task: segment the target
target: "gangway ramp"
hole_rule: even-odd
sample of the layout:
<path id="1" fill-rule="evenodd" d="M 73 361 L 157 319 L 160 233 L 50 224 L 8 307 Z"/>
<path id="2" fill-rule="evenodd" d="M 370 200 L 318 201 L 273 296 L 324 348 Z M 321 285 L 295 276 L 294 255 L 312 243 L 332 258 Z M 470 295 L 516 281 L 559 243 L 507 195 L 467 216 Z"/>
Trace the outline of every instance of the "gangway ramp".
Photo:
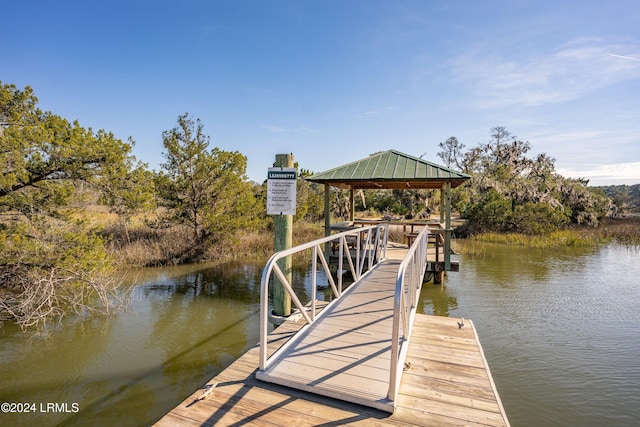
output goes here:
<path id="1" fill-rule="evenodd" d="M 387 260 L 374 266 L 362 279 L 350 286 L 336 303 L 326 308 L 319 319 L 296 336 L 293 342 L 267 370 L 257 372 L 258 379 L 387 411 L 393 413 L 393 401 L 388 398 L 389 386 L 389 373 L 391 368 L 392 330 L 396 276 L 400 264 L 400 260 Z"/>
<path id="2" fill-rule="evenodd" d="M 261 285 L 261 325 L 260 364 L 256 377 L 261 380 L 299 389 L 304 391 L 364 405 L 393 413 L 417 301 L 427 261 L 428 229 L 422 230 L 404 257 L 391 256 L 388 245 L 388 224 L 377 225 L 350 230 L 274 254 L 264 268 Z M 268 284 L 272 275 L 277 278 L 307 323 L 298 333 L 271 356 L 267 355 Z M 283 257 L 311 249 L 312 281 L 309 313 L 278 265 Z M 316 275 L 318 259 L 328 278 L 335 298 L 316 316 Z M 332 277 L 322 247 L 329 247 L 337 243 L 339 256 L 337 271 L 349 270 L 355 281 L 346 290 L 342 291 L 342 275 L 338 274 L 337 285 Z"/>

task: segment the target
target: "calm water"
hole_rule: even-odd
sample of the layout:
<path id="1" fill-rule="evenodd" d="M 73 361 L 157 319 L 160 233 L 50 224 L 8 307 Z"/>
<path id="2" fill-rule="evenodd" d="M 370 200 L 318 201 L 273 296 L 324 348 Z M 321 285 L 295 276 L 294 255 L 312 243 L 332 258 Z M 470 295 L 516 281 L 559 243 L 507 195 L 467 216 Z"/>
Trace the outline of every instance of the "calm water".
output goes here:
<path id="1" fill-rule="evenodd" d="M 552 252 L 484 244 L 484 255 L 462 258 L 460 272 L 450 274 L 444 287 L 426 286 L 422 293 L 423 313 L 472 319 L 475 325 L 510 422 L 514 426 L 640 426 L 640 251 L 616 246 L 588 250 Z"/>
<path id="2" fill-rule="evenodd" d="M 427 285 L 422 292 L 420 311 L 429 314 L 473 319 L 512 426 L 554 425 L 633 426 L 640 424 L 640 252 L 613 245 L 584 252 L 568 251 L 554 253 L 484 244 L 483 255 L 461 257 L 461 272 L 450 274 L 444 286 Z M 148 425 L 153 423 L 258 341 L 259 286 L 262 264 L 227 263 L 139 271 L 131 308 L 116 317 L 54 325 L 45 333 L 22 332 L 8 324 L 0 329 L 0 401 L 35 403 L 35 414 L 0 414 L 0 425 Z M 294 272 L 301 283 L 299 292 L 308 292 L 310 280 L 304 269 Z M 47 413 L 48 403 L 66 404 Z"/>

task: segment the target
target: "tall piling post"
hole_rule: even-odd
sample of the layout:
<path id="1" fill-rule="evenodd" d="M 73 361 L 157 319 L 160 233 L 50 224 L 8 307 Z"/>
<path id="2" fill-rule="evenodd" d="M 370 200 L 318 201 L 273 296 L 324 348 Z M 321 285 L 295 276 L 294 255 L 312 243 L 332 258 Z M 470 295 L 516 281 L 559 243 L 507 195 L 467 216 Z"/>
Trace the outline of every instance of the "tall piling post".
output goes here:
<path id="1" fill-rule="evenodd" d="M 276 252 L 291 248 L 292 246 L 293 215 L 274 215 L 274 251 Z M 275 315 L 280 316 L 289 316 L 291 313 L 291 296 L 286 292 L 279 279 L 275 276 L 273 291 L 273 310 Z M 275 159 L 274 167 L 294 168 L 294 159 L 293 154 L 276 154 Z M 278 261 L 278 266 L 282 270 L 287 281 L 291 284 L 292 278 L 292 260 L 290 255 Z"/>

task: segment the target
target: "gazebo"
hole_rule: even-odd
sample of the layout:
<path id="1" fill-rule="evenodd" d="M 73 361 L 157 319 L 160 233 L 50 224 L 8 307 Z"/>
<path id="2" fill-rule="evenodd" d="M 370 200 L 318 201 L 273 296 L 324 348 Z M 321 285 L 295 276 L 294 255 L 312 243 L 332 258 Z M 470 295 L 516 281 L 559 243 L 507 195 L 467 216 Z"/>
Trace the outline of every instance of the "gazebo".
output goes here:
<path id="1" fill-rule="evenodd" d="M 354 196 L 356 191 L 362 189 L 439 189 L 441 194 L 440 213 L 440 222 L 444 230 L 445 272 L 450 270 L 451 207 L 451 189 L 459 186 L 472 177 L 468 175 L 394 150 L 390 150 L 374 154 L 366 158 L 307 177 L 307 181 L 324 184 L 324 197 L 325 235 L 330 234 L 330 187 L 345 188 L 350 190 L 350 220 L 355 221 Z"/>

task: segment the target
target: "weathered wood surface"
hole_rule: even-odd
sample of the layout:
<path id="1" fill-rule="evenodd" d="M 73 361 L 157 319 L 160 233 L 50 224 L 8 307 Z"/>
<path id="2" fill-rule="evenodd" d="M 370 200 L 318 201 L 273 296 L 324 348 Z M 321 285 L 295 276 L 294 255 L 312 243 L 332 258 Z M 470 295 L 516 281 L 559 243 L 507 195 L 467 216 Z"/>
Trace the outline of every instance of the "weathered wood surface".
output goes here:
<path id="1" fill-rule="evenodd" d="M 463 328 L 458 328 L 458 319 L 434 316 L 416 315 L 406 361 L 408 366 L 403 375 L 395 413 L 392 418 L 399 417 L 408 421 L 422 417 L 430 422 L 418 422 L 417 425 L 473 425 L 508 426 L 509 424 L 493 380 L 472 321 L 465 318 Z M 403 417 L 406 410 L 407 418 Z"/>
<path id="2" fill-rule="evenodd" d="M 258 364 L 258 346 L 253 348 L 156 423 L 157 426 L 196 426 L 207 425 L 238 426 L 247 424 L 261 426 L 359 425 L 394 426 L 418 425 L 425 426 L 509 426 L 472 322 L 466 318 L 464 328 L 458 328 L 456 319 L 417 314 L 407 357 L 407 366 L 402 379 L 395 412 L 391 414 L 363 406 L 257 380 L 255 374 Z M 302 322 L 286 322 L 269 336 L 269 353 L 273 352 L 302 326 Z M 214 383 L 216 387 L 202 400 L 197 399 Z"/>

